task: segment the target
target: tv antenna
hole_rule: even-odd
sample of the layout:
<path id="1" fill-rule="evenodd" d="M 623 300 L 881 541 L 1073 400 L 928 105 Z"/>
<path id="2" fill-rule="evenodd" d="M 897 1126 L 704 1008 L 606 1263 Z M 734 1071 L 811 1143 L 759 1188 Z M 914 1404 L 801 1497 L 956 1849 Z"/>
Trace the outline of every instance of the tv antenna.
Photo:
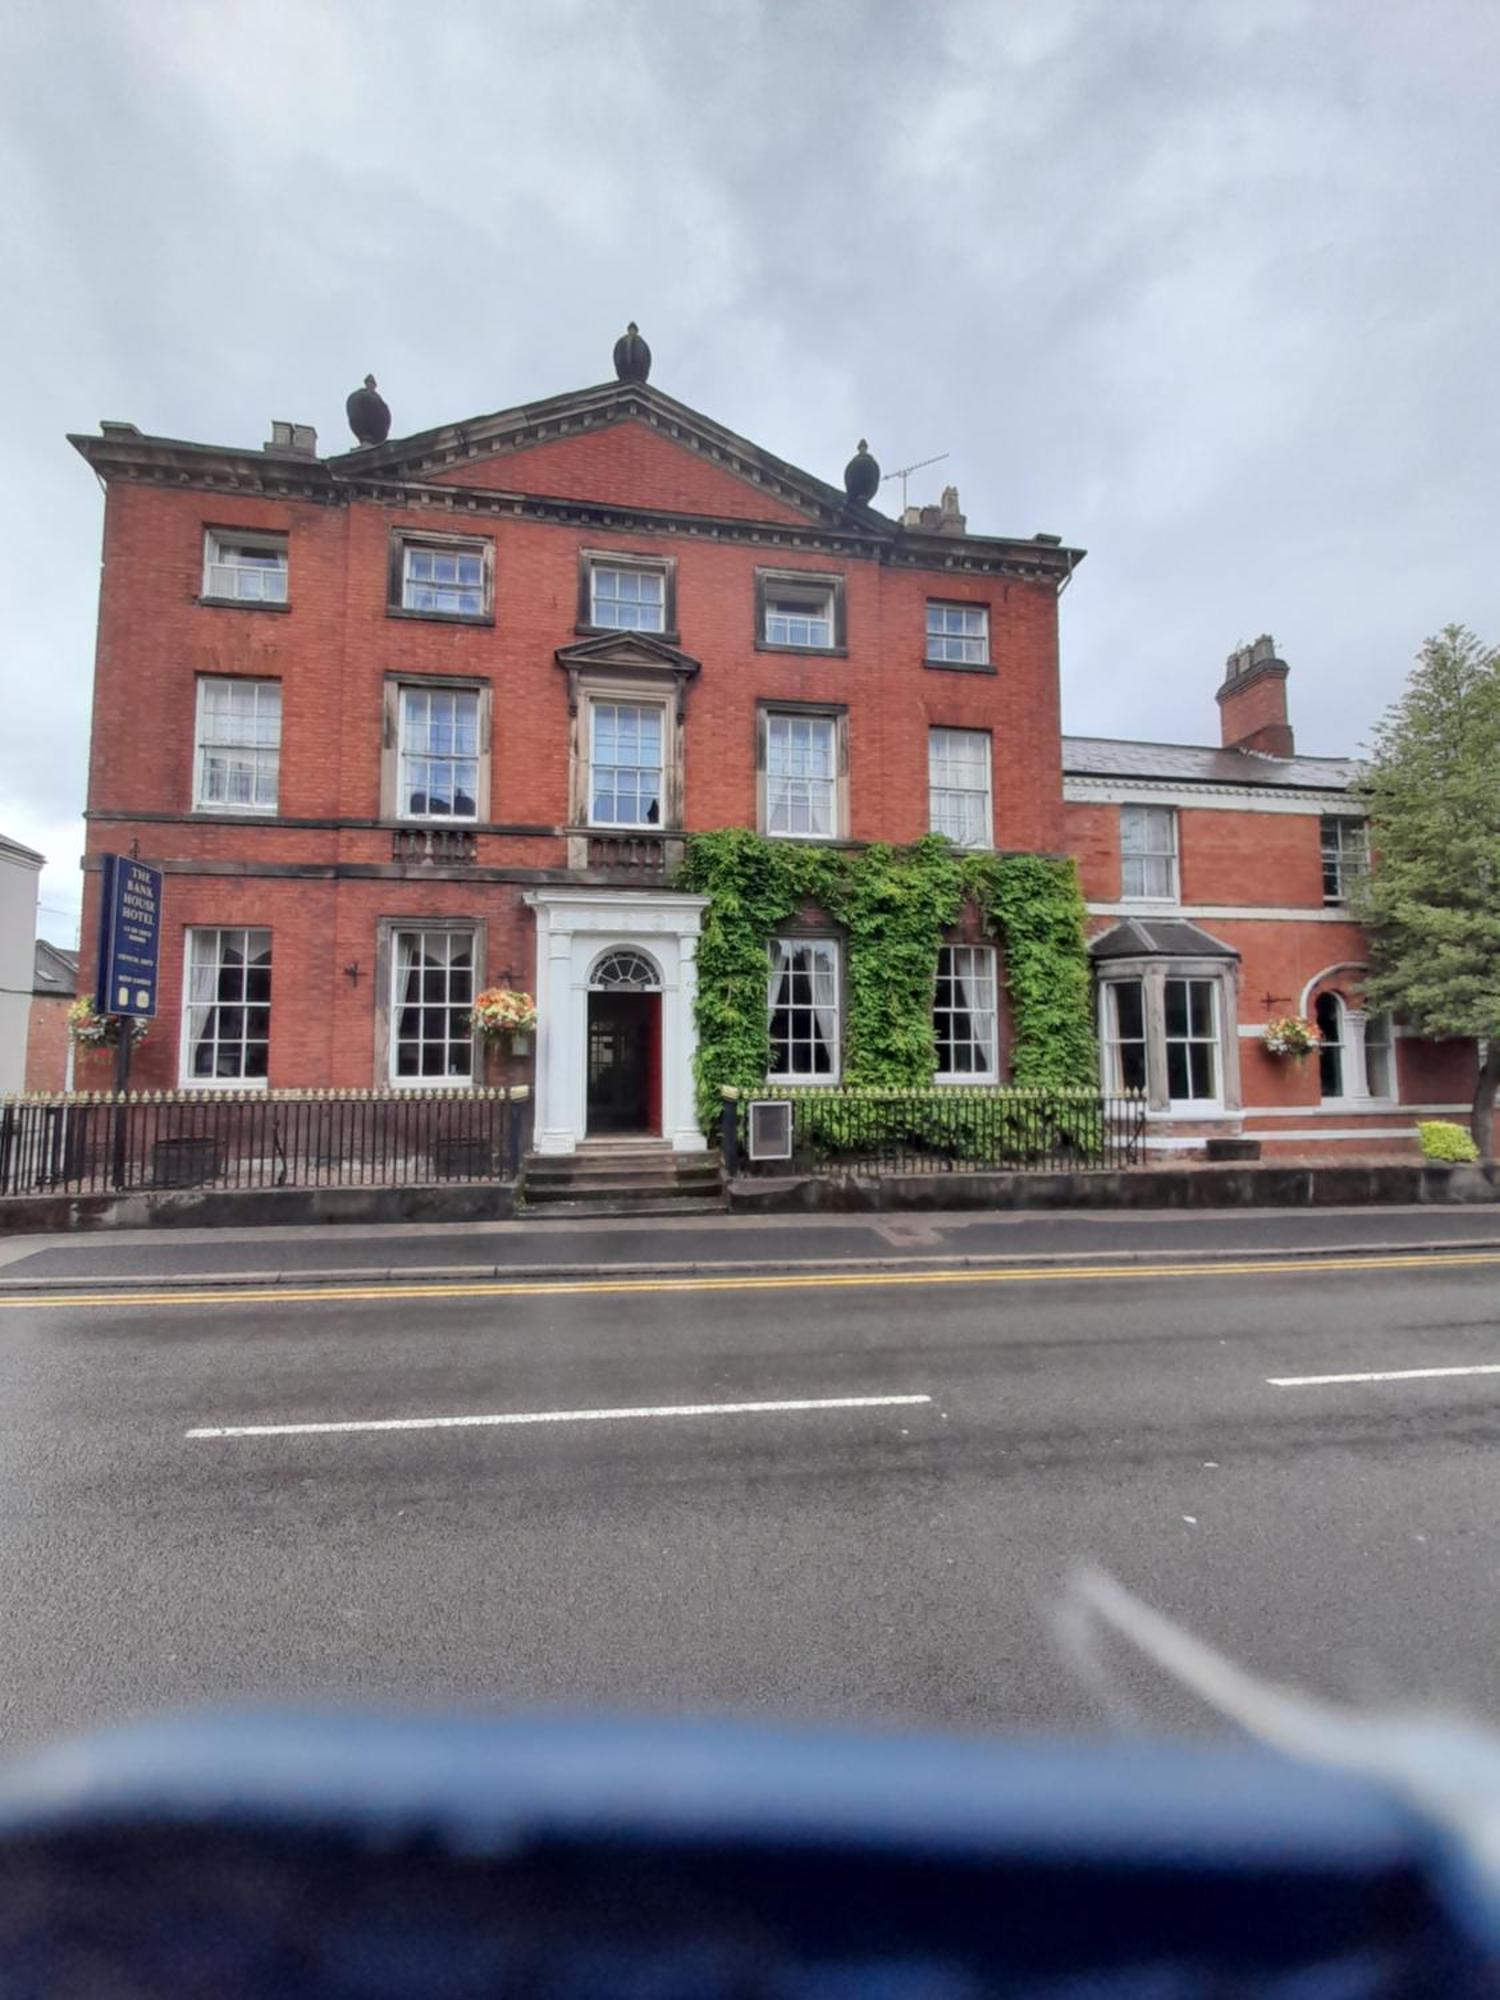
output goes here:
<path id="1" fill-rule="evenodd" d="M 903 516 L 907 506 L 907 482 L 909 475 L 918 470 L 947 459 L 951 454 L 945 452 L 884 474 L 882 484 L 896 478 L 901 480 L 901 502 Z"/>

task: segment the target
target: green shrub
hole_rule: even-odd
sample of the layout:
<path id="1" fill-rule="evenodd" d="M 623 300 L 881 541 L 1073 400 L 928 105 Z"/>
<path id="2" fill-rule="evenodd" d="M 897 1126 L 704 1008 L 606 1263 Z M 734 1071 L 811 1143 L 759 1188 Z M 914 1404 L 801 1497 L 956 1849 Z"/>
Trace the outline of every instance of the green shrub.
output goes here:
<path id="1" fill-rule="evenodd" d="M 1010 1069 L 1015 1086 L 1097 1092 L 1097 1075 L 1084 906 L 1073 862 L 1039 856 L 964 852 L 934 834 L 903 847 L 829 848 L 732 829 L 690 836 L 675 886 L 707 895 L 698 950 L 696 1083 L 699 1118 L 706 1132 L 715 1130 L 723 1088 L 763 1088 L 769 1055 L 767 1014 L 768 940 L 807 903 L 819 908 L 844 933 L 846 1015 L 843 1076 L 848 1086 L 918 1090 L 931 1086 L 935 1059 L 932 1024 L 933 981 L 943 938 L 970 899 L 1001 946 L 1012 1030 Z M 979 1143 L 952 1106 L 937 1118 L 925 1115 L 921 1126 L 940 1145 L 965 1152 Z M 1069 1133 L 1084 1151 L 1098 1146 L 1084 1111 L 1069 1111 Z M 1019 1148 L 1034 1143 L 1018 1131 Z"/>
<path id="2" fill-rule="evenodd" d="M 1431 1160 L 1455 1163 L 1469 1163 L 1479 1160 L 1478 1148 L 1468 1131 L 1452 1122 L 1434 1120 L 1419 1122 L 1417 1129 L 1424 1157 Z"/>

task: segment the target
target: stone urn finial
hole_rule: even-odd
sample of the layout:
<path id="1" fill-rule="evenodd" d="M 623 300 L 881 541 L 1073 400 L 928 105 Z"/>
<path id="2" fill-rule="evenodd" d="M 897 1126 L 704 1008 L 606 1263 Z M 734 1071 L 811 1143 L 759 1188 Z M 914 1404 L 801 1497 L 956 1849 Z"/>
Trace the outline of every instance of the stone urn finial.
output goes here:
<path id="1" fill-rule="evenodd" d="M 868 505 L 877 492 L 881 479 L 881 471 L 878 463 L 869 450 L 867 441 L 861 438 L 855 456 L 845 466 L 844 481 L 846 493 L 851 500 Z"/>
<path id="2" fill-rule="evenodd" d="M 359 445 L 366 446 L 382 444 L 389 435 L 391 424 L 391 411 L 377 390 L 376 377 L 367 373 L 362 387 L 353 392 L 346 401 L 346 413 L 350 427 Z"/>
<path id="3" fill-rule="evenodd" d="M 651 365 L 651 350 L 639 332 L 636 322 L 628 323 L 627 332 L 616 342 L 613 351 L 613 363 L 618 379 L 623 382 L 645 383 L 648 379 Z"/>

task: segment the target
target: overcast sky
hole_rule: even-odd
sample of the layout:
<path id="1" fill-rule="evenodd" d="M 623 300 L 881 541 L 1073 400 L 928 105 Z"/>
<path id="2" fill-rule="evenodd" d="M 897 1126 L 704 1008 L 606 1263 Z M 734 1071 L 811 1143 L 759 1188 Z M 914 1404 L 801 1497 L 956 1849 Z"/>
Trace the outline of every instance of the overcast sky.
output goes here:
<path id="1" fill-rule="evenodd" d="M 344 395 L 373 369 L 402 433 L 607 379 L 612 340 L 632 316 L 653 344 L 657 386 L 833 481 L 862 434 L 887 468 L 947 450 L 949 461 L 913 481 L 913 501 L 952 479 L 976 531 L 1060 534 L 1090 551 L 1062 606 L 1065 724 L 1072 732 L 1215 741 L 1214 689 L 1230 648 L 1269 629 L 1287 660 L 1300 747 L 1329 754 L 1358 747 L 1427 633 L 1455 619 L 1499 642 L 1500 8 L 1491 0 L 1194 0 L 1163 6 L 1126 0 L 576 0 L 322 0 L 0 1 L 7 57 L 0 71 L 0 341 L 9 465 L 1 500 L 6 726 L 0 737 L 0 830 L 45 851 L 43 933 L 71 944 L 76 913 L 102 496 L 63 435 L 115 417 L 176 437 L 258 446 L 275 416 L 316 423 L 324 450 L 345 449 Z"/>

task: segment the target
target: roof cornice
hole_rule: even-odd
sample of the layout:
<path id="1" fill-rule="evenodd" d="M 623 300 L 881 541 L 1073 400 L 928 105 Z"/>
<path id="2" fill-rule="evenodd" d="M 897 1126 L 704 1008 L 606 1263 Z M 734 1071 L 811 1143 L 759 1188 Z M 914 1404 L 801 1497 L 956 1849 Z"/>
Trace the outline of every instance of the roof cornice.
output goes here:
<path id="1" fill-rule="evenodd" d="M 1046 539 L 943 535 L 899 524 L 646 384 L 611 382 L 323 459 L 287 451 L 235 448 L 146 435 L 127 425 L 108 425 L 100 435 L 72 434 L 68 439 L 101 478 L 342 505 L 359 501 L 467 516 L 506 515 L 654 534 L 677 535 L 829 553 L 960 575 L 1000 574 L 1059 587 L 1085 554 Z M 589 434 L 625 421 L 637 421 L 805 517 L 805 522 L 651 508 L 443 483 L 455 469 L 567 437 Z"/>

